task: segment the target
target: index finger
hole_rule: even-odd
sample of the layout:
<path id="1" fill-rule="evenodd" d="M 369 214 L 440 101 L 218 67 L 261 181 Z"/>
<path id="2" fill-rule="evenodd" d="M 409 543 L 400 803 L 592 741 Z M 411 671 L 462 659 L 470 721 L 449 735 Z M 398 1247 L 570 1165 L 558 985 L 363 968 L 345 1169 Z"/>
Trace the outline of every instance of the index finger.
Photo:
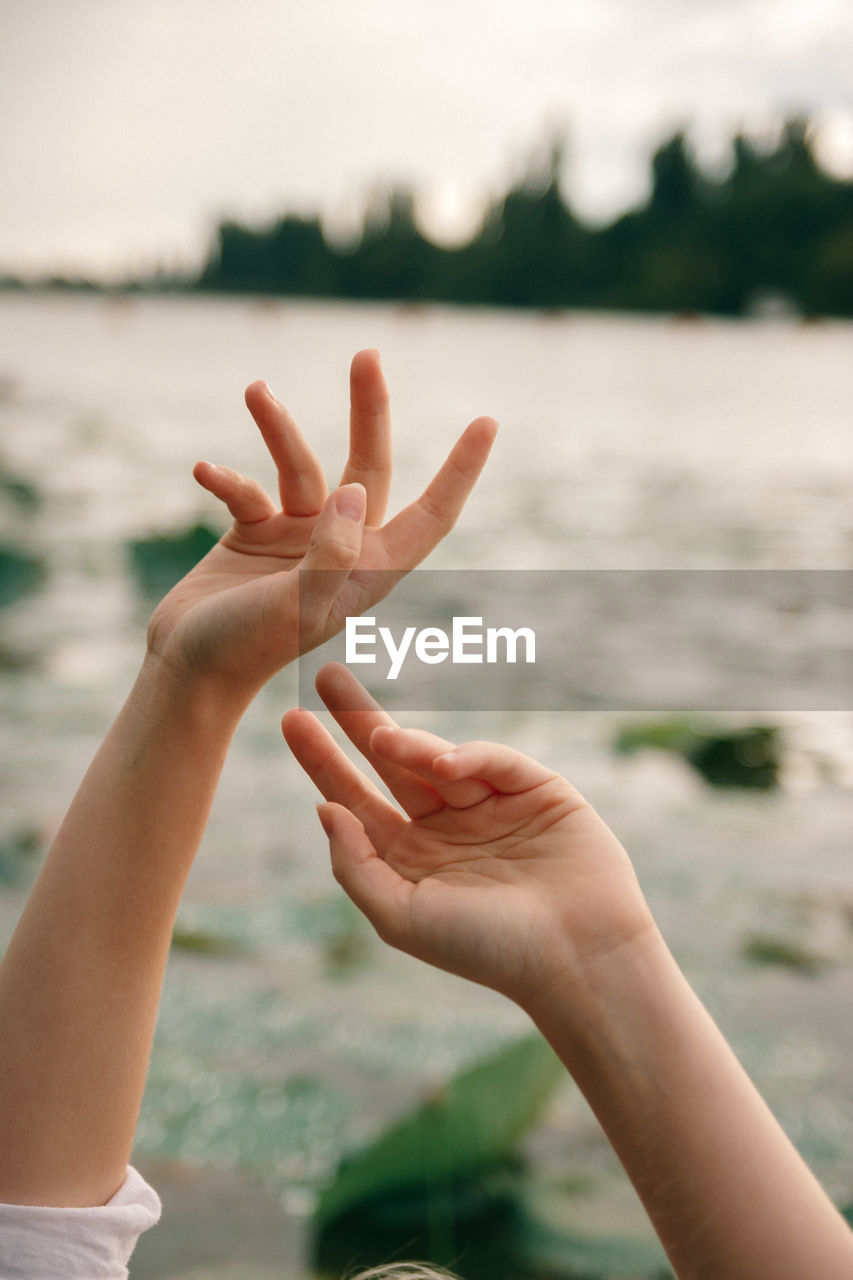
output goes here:
<path id="1" fill-rule="evenodd" d="M 380 850 L 385 849 L 406 823 L 406 819 L 357 767 L 346 756 L 328 732 L 311 712 L 297 707 L 287 712 L 282 721 L 282 732 L 296 759 L 326 799 L 342 805 L 357 816 L 372 843 Z"/>
<path id="2" fill-rule="evenodd" d="M 460 808 L 476 803 L 492 792 L 492 788 L 478 781 L 466 779 L 460 783 L 439 782 L 429 769 L 429 762 L 435 755 L 452 750 L 453 743 L 422 731 L 403 731 L 372 697 L 351 672 L 342 664 L 328 663 L 319 671 L 316 681 L 317 690 L 333 716 L 349 738 L 370 763 L 411 818 L 418 819 L 440 810 L 446 803 Z M 407 744 L 413 737 L 420 750 L 395 755 L 393 748 L 377 752 L 373 750 L 373 735 L 378 730 L 402 735 Z"/>
<path id="3" fill-rule="evenodd" d="M 394 721 L 373 698 L 347 667 L 338 663 L 327 663 L 319 671 L 315 681 L 317 690 L 331 714 L 353 743 L 383 780 L 409 816 L 413 818 L 421 817 L 442 807 L 443 802 L 434 789 L 408 770 L 381 760 L 370 750 L 370 737 L 373 730 L 380 725 L 394 726 Z"/>
<path id="4" fill-rule="evenodd" d="M 454 525 L 486 461 L 497 432 L 497 423 L 493 418 L 481 417 L 471 423 L 456 443 L 439 471 L 418 499 L 405 508 L 384 526 L 380 533 L 388 564 L 401 569 L 413 568 L 421 562 Z"/>

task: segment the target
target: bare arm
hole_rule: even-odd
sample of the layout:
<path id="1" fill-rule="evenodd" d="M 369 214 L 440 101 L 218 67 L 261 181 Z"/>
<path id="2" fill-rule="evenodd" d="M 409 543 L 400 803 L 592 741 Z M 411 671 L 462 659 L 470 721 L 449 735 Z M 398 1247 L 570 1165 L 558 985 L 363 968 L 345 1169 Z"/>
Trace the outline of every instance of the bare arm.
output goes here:
<path id="1" fill-rule="evenodd" d="M 199 463 L 196 478 L 228 505 L 235 523 L 213 550 L 157 607 L 149 627 L 148 652 L 133 690 L 90 768 L 51 849 L 0 969 L 0 1201 L 73 1207 L 104 1204 L 124 1179 L 144 1084 L 163 973 L 179 898 L 205 825 L 225 754 L 241 714 L 259 688 L 303 646 L 319 643 L 388 588 L 389 579 L 418 563 L 451 528 L 487 456 L 495 431 L 490 419 L 472 422 L 420 499 L 383 525 L 390 475 L 390 426 L 386 385 L 375 352 L 362 352 L 352 364 L 350 453 L 339 488 L 329 497 L 321 466 L 285 411 L 259 383 L 246 396 L 278 470 L 280 506 L 255 483 L 227 469 Z M 324 570 L 309 598 L 301 600 L 301 627 L 296 626 L 297 571 L 304 567 Z"/>
<path id="2" fill-rule="evenodd" d="M 601 958 L 580 976 L 567 965 L 564 979 L 543 996 L 532 991 L 526 1007 L 584 1093 L 639 1194 L 678 1276 L 686 1280 L 749 1280 L 766 1275 L 778 1280 L 840 1280 L 853 1274 L 853 1235 L 780 1127 L 711 1018 L 683 976 L 660 936 L 654 933 L 623 950 Z"/>
<path id="3" fill-rule="evenodd" d="M 240 708 L 222 708 L 215 693 L 179 687 L 158 661 L 148 658 L 120 714 L 90 768 L 51 849 L 0 970 L 0 1201 L 82 1207 L 106 1203 L 124 1180 L 143 1090 L 160 990 L 179 898 L 205 825 L 213 794 Z"/>
<path id="4" fill-rule="evenodd" d="M 684 1280 L 844 1280 L 853 1274 L 853 1235 L 779 1126 L 675 963 L 651 916 L 626 853 L 602 820 L 563 778 L 505 746 L 487 743 L 452 744 L 425 732 L 399 730 L 343 667 L 325 667 L 317 684 L 336 718 L 396 796 L 404 812 L 391 805 L 348 760 L 317 720 L 306 711 L 290 711 L 283 722 L 288 743 L 329 802 L 319 807 L 336 877 L 386 941 L 422 959 L 503 992 L 524 1008 L 550 1041 L 590 1103 L 647 1209 L 676 1272 Z"/>

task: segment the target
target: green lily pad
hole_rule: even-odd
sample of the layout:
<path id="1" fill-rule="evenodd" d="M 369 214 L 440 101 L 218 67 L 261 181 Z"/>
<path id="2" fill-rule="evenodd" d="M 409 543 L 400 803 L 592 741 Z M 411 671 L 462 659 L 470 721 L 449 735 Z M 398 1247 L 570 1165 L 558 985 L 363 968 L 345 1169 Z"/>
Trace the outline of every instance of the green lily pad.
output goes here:
<path id="1" fill-rule="evenodd" d="M 0 837 L 0 885 L 13 885 L 18 883 L 31 867 L 34 857 L 42 848 L 42 835 L 36 827 L 24 827 Z"/>
<path id="2" fill-rule="evenodd" d="M 139 588 L 146 596 L 158 598 L 164 595 L 206 555 L 219 539 L 219 535 L 209 526 L 199 523 L 187 529 L 169 534 L 159 534 L 146 538 L 132 540 L 127 544 L 130 557 L 131 568 Z"/>
<path id="3" fill-rule="evenodd" d="M 227 956 L 236 954 L 240 949 L 236 943 L 230 938 L 201 929 L 190 929 L 177 924 L 173 931 L 171 945 L 173 949 L 200 954 L 215 956 Z"/>
<path id="4" fill-rule="evenodd" d="M 38 508 L 41 502 L 41 496 L 36 486 L 30 481 L 21 476 L 10 474 L 0 467 L 0 492 L 14 504 L 23 510 L 32 511 Z"/>
<path id="5" fill-rule="evenodd" d="M 764 934 L 751 936 L 743 943 L 743 956 L 754 964 L 784 967 L 808 976 L 817 976 L 827 968 L 827 961 L 816 953 L 795 943 L 779 937 Z"/>
<path id="6" fill-rule="evenodd" d="M 681 755 L 711 786 L 750 788 L 768 790 L 777 786 L 781 758 L 779 729 L 771 725 L 755 725 L 733 730 L 723 730 L 681 719 L 671 719 L 623 728 L 616 737 L 615 748 L 619 754 L 631 754 L 642 748 L 651 747 Z"/>
<path id="7" fill-rule="evenodd" d="M 0 545 L 0 607 L 11 603 L 39 587 L 45 575 L 44 565 L 41 560 L 7 545 Z"/>
<path id="8" fill-rule="evenodd" d="M 540 1036 L 533 1034 L 511 1044 L 490 1057 L 462 1071 L 408 1115 L 396 1122 L 368 1147 L 342 1161 L 334 1180 L 320 1196 L 315 1213 L 315 1224 L 321 1228 L 356 1207 L 388 1198 L 424 1197 L 435 1205 L 449 1189 L 505 1164 L 542 1111 L 564 1071 L 556 1055 Z"/>

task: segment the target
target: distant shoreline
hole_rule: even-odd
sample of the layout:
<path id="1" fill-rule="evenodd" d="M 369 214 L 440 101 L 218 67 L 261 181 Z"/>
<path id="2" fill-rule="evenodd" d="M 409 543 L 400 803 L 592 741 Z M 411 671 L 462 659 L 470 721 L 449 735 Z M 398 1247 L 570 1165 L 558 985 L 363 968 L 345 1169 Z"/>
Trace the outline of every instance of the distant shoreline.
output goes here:
<path id="1" fill-rule="evenodd" d="M 413 317 L 432 308 L 450 308 L 465 311 L 502 311 L 515 314 L 525 313 L 544 321 L 556 321 L 573 316 L 629 317 L 665 320 L 686 326 L 714 321 L 753 323 L 757 321 L 776 320 L 807 326 L 826 323 L 841 323 L 853 319 L 853 308 L 849 314 L 800 313 L 791 299 L 779 294 L 769 294 L 757 298 L 749 310 L 741 312 L 718 312 L 681 308 L 624 307 L 589 304 L 548 306 L 535 303 L 517 304 L 435 298 L 419 298 L 298 293 L 274 293 L 248 290 L 202 288 L 196 285 L 180 286 L 158 286 L 140 282 L 108 282 L 66 279 L 33 282 L 0 280 L 0 300 L 10 297 L 81 297 L 98 298 L 120 305 L 146 299 L 181 299 L 239 301 L 263 307 L 266 303 L 271 310 L 291 304 L 319 303 L 388 306 Z"/>
<path id="2" fill-rule="evenodd" d="M 411 305 L 438 303 L 560 313 L 567 310 L 671 314 L 687 319 L 705 315 L 734 316 L 853 317 L 853 180 L 832 175 L 821 166 L 808 121 L 791 120 L 772 146 L 737 135 L 731 142 L 731 164 L 725 175 L 709 174 L 697 164 L 683 132 L 672 135 L 652 155 L 649 199 L 603 226 L 590 226 L 576 215 L 561 186 L 562 145 L 552 147 L 548 165 L 536 167 L 485 210 L 480 227 L 467 243 L 449 248 L 432 242 L 419 228 L 416 195 L 394 187 L 370 201 L 359 231 L 346 243 L 328 237 L 319 217 L 285 213 L 262 224 L 250 225 L 231 218 L 220 222 L 202 267 L 196 271 L 157 270 L 111 282 L 49 270 L 34 280 L 0 267 L 1 290 L 101 292 L 105 294 L 178 293 L 387 302 Z"/>

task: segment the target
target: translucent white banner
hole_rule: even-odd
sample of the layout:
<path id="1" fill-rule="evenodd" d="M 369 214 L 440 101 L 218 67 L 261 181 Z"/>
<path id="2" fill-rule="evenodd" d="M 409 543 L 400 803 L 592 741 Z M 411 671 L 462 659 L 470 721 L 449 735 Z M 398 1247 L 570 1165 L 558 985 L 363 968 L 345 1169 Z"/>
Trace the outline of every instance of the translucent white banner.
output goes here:
<path id="1" fill-rule="evenodd" d="M 391 709 L 556 710 L 587 708 L 618 710 L 845 710 L 853 707 L 853 572 L 840 570 L 540 571 L 415 571 L 398 582 L 395 575 L 371 575 L 370 596 L 385 590 L 391 594 L 358 614 L 364 595 L 357 591 L 339 634 L 300 660 L 299 684 L 301 705 L 318 706 L 313 687 L 316 671 L 326 661 L 344 662 L 381 703 Z M 318 594 L 313 571 L 300 574 L 301 618 L 308 627 L 307 599 Z"/>

